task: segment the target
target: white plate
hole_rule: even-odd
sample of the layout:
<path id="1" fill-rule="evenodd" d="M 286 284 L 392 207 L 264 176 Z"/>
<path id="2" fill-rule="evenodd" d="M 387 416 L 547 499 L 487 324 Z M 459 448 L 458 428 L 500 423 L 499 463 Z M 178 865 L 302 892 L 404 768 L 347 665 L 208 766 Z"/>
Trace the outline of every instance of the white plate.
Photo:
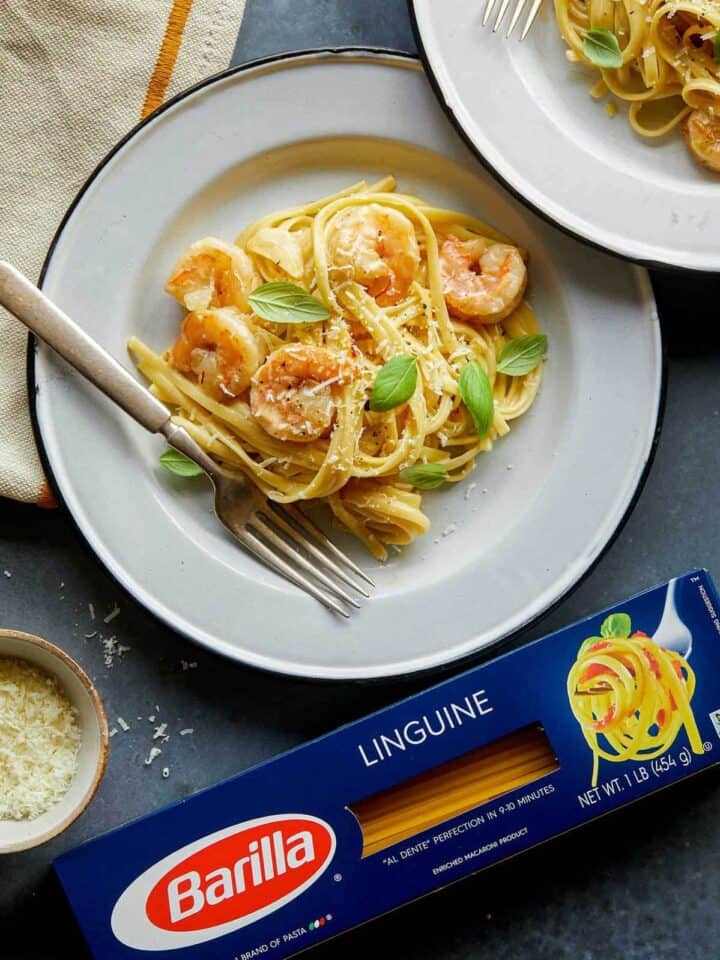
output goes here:
<path id="1" fill-rule="evenodd" d="M 324 678 L 368 678 L 419 671 L 471 654 L 531 621 L 561 597 L 595 562 L 628 511 L 652 452 L 663 377 L 660 338 L 651 292 L 644 272 L 595 253 L 546 226 L 505 195 L 477 164 L 449 126 L 415 60 L 381 54 L 353 52 L 308 55 L 257 64 L 212 80 L 172 103 L 121 145 L 95 175 L 71 211 L 50 253 L 43 284 L 47 293 L 130 369 L 125 343 L 133 332 L 161 350 L 176 333 L 180 308 L 161 290 L 169 269 L 186 244 L 208 233 L 232 238 L 240 227 L 267 211 L 393 171 L 404 189 L 440 204 L 473 212 L 496 224 L 531 252 L 531 298 L 550 337 L 550 358 L 538 403 L 489 456 L 481 457 L 470 481 L 426 497 L 433 531 L 382 567 L 352 543 L 349 549 L 379 583 L 373 598 L 346 624 L 245 554 L 212 517 L 210 492 L 204 481 L 180 482 L 157 465 L 163 442 L 147 434 L 42 348 L 35 364 L 37 423 L 54 481 L 83 534 L 108 569 L 141 603 L 173 627 L 218 652 L 275 671 Z"/>
<path id="2" fill-rule="evenodd" d="M 409 0 L 420 48 L 443 107 L 484 162 L 520 199 L 576 236 L 602 248 L 644 263 L 711 271 L 720 271 L 720 245 L 716 242 L 720 220 L 720 178 L 699 167 L 692 159 L 679 132 L 651 141 L 636 135 L 627 121 L 624 104 L 614 118 L 587 93 L 594 80 L 586 69 L 569 63 L 556 26 L 551 0 L 547 0 L 536 24 L 523 43 L 481 26 L 486 0 Z"/>

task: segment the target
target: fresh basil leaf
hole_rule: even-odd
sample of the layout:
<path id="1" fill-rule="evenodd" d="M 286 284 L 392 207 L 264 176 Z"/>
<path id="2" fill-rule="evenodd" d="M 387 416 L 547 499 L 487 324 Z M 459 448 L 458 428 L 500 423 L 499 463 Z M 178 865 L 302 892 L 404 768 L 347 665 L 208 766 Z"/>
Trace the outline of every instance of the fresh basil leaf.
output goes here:
<path id="1" fill-rule="evenodd" d="M 405 481 L 412 484 L 419 489 L 430 490 L 434 489 L 440 486 L 447 480 L 448 474 L 445 466 L 439 463 L 425 463 L 416 465 L 400 470 L 400 477 Z"/>
<path id="2" fill-rule="evenodd" d="M 494 404 L 492 387 L 486 373 L 477 361 L 470 361 L 464 368 L 460 376 L 458 384 L 461 397 L 471 416 L 478 436 L 482 437 L 486 435 L 492 426 L 494 413 Z"/>
<path id="3" fill-rule="evenodd" d="M 547 352 L 547 336 L 543 334 L 531 334 L 512 339 L 502 348 L 498 358 L 497 371 L 510 376 L 520 376 L 531 372 L 544 358 Z"/>
<path id="4" fill-rule="evenodd" d="M 588 650 L 592 646 L 598 643 L 604 642 L 606 638 L 597 636 L 593 636 L 588 638 L 583 642 L 578 651 L 578 658 Z"/>
<path id="5" fill-rule="evenodd" d="M 598 28 L 593 28 L 585 32 L 582 45 L 583 53 L 593 64 L 601 68 L 618 68 L 622 66 L 623 59 L 618 40 L 614 33 L 606 29 Z"/>
<path id="6" fill-rule="evenodd" d="M 625 612 L 608 616 L 603 623 L 601 627 L 601 636 L 605 638 L 615 638 L 624 639 L 629 637 L 631 632 L 631 618 Z"/>
<path id="7" fill-rule="evenodd" d="M 377 376 L 373 387 L 370 399 L 370 410 L 377 412 L 384 412 L 405 403 L 414 393 L 417 382 L 417 367 L 415 358 L 411 356 L 399 355 L 392 358 L 382 367 Z"/>
<path id="8" fill-rule="evenodd" d="M 720 32 L 715 35 L 713 43 L 713 58 L 716 63 L 720 63 Z"/>
<path id="9" fill-rule="evenodd" d="M 178 476 L 185 478 L 197 477 L 205 472 L 196 463 L 174 448 L 168 448 L 159 458 L 160 463 L 170 472 Z"/>
<path id="10" fill-rule="evenodd" d="M 279 323 L 312 323 L 326 320 L 331 314 L 322 302 L 297 285 L 281 281 L 264 283 L 249 295 L 248 300 L 254 312 L 263 319 Z"/>

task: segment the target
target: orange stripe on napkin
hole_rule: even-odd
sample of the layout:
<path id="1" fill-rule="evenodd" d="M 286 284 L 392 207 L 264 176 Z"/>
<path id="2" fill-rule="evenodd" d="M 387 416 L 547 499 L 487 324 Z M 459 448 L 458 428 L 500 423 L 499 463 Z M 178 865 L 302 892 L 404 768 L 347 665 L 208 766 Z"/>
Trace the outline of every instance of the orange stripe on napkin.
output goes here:
<path id="1" fill-rule="evenodd" d="M 179 51 L 188 17 L 193 4 L 193 0 L 173 0 L 172 7 L 169 14 L 162 43 L 148 89 L 141 113 L 142 120 L 163 103 Z"/>
<path id="2" fill-rule="evenodd" d="M 57 507 L 57 503 L 47 481 L 43 479 L 36 502 L 37 506 L 44 509 L 52 509 Z"/>

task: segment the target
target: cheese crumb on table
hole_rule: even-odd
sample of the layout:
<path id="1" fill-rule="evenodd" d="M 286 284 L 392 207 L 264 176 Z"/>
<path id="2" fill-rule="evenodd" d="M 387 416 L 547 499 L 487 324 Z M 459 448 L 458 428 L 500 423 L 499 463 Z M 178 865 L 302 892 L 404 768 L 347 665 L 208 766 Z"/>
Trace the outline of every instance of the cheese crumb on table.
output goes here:
<path id="1" fill-rule="evenodd" d="M 120 608 L 116 603 L 111 611 L 103 620 L 104 624 L 108 624 L 114 620 L 120 613 Z"/>
<path id="2" fill-rule="evenodd" d="M 100 637 L 103 649 L 103 660 L 106 667 L 112 668 L 116 657 L 121 660 L 125 653 L 129 651 L 132 647 L 119 643 L 115 635 L 108 638 Z"/>
<path id="3" fill-rule="evenodd" d="M 27 662 L 12 658 L 0 658 L 0 799 L 0 819 L 35 819 L 65 795 L 76 773 L 81 736 L 77 712 L 57 683 L 51 676 Z"/>
<path id="4" fill-rule="evenodd" d="M 167 723 L 162 723 L 155 728 L 153 735 L 153 740 L 162 738 L 165 742 L 169 738 L 166 733 L 167 727 Z"/>

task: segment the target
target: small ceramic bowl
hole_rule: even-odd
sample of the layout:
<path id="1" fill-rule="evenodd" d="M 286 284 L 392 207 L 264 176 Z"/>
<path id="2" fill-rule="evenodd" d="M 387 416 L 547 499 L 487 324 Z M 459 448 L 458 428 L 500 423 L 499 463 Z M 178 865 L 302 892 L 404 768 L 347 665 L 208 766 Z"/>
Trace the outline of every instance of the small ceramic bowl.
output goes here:
<path id="1" fill-rule="evenodd" d="M 27 820 L 0 820 L 0 854 L 11 853 L 37 846 L 58 835 L 80 816 L 96 792 L 105 770 L 108 750 L 108 730 L 105 712 L 97 691 L 89 678 L 77 663 L 57 646 L 36 636 L 17 631 L 0 629 L 0 657 L 11 657 L 29 662 L 55 678 L 70 701 L 77 709 L 82 738 L 78 756 L 78 770 L 65 796 L 40 816 Z"/>

